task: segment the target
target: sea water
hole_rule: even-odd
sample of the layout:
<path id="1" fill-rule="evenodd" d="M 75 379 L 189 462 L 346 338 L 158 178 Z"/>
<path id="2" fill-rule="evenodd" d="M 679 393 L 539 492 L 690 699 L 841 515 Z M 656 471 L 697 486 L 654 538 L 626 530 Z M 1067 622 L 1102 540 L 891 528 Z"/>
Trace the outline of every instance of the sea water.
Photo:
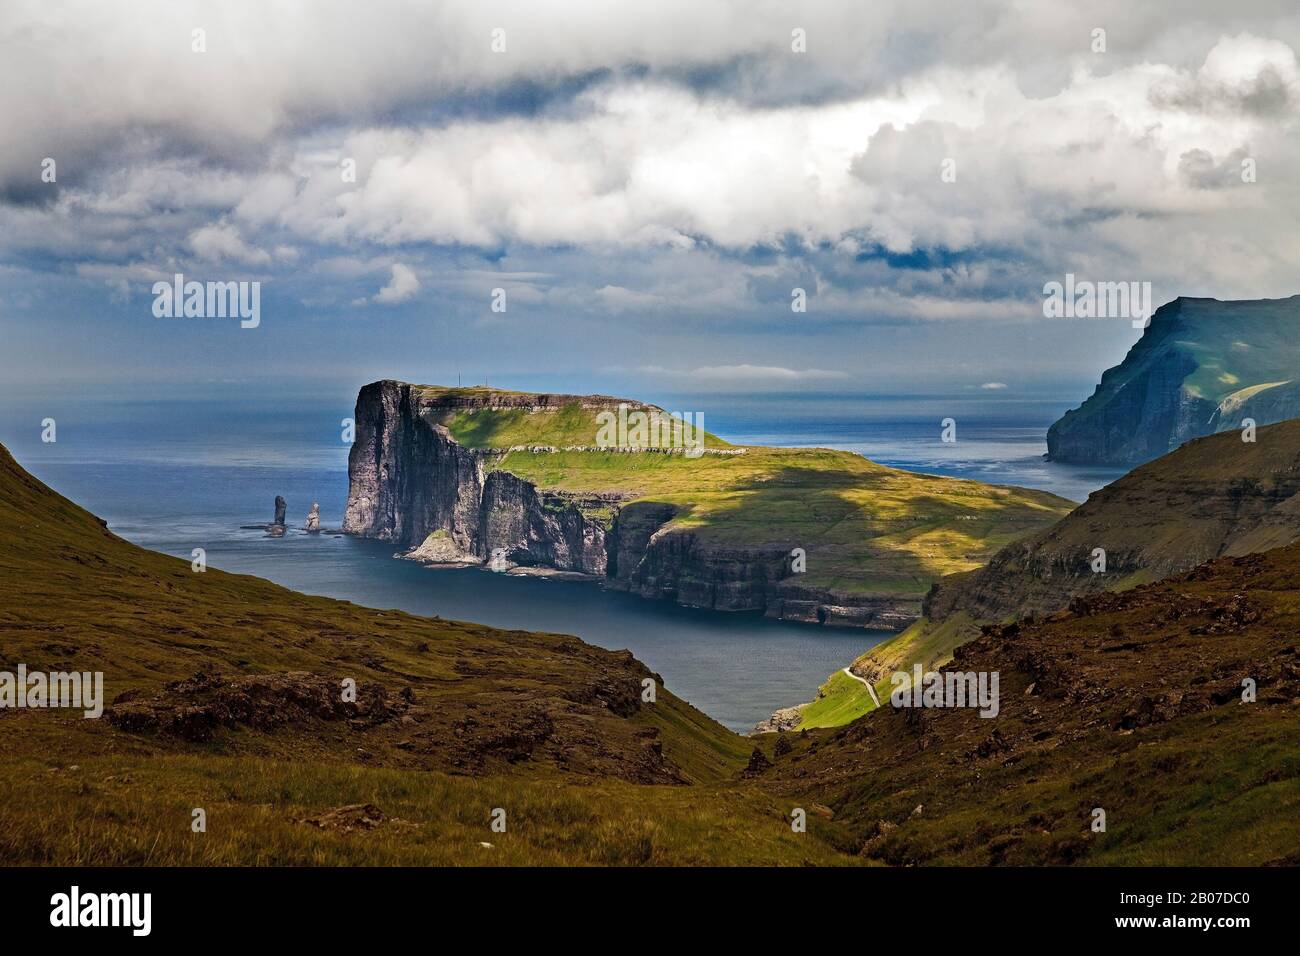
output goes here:
<path id="1" fill-rule="evenodd" d="M 712 612 L 603 590 L 594 584 L 509 576 L 478 569 L 436 570 L 393 558 L 392 545 L 338 535 L 298 533 L 313 502 L 320 502 L 322 528 L 339 528 L 347 496 L 347 447 L 341 439 L 341 421 L 353 413 L 348 401 L 266 400 L 248 394 L 206 401 L 90 402 L 73 395 L 37 402 L 6 401 L 0 407 L 0 439 L 29 471 L 70 499 L 105 519 L 114 532 L 138 545 L 186 559 L 200 546 L 212 567 L 260 576 L 302 592 L 506 628 L 570 633 L 609 649 L 630 649 L 678 694 L 732 729 L 746 731 L 774 710 L 810 699 L 827 676 L 890 635 L 767 620 L 759 613 Z M 737 443 L 814 446 L 853 450 L 881 463 L 922 472 L 1037 487 L 1077 501 L 1116 476 L 1116 470 L 1066 467 L 1043 462 L 1045 427 L 1069 406 L 1066 400 L 975 402 L 965 399 L 845 395 L 710 396 L 654 396 L 668 407 L 688 407 L 705 414 L 711 431 Z M 278 540 L 240 526 L 270 522 L 276 495 L 287 499 L 290 532 Z M 57 442 L 41 442 L 41 421 L 48 416 L 57 421 Z M 941 442 L 940 420 L 955 417 L 957 442 Z"/>

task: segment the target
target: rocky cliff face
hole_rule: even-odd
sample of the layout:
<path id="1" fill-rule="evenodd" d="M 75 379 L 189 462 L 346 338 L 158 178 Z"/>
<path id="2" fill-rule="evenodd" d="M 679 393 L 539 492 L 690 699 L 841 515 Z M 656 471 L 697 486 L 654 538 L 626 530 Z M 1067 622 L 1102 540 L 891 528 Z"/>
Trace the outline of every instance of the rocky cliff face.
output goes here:
<path id="1" fill-rule="evenodd" d="M 511 564 L 603 575 L 606 569 L 606 522 L 585 512 L 612 503 L 602 496 L 576 496 L 544 492 L 509 473 L 489 470 L 492 454 L 462 447 L 430 416 L 433 406 L 410 385 L 385 380 L 362 388 L 356 408 L 356 440 L 349 457 L 350 489 L 343 527 L 346 533 L 386 540 L 412 552 L 412 556 L 435 561 L 487 562 L 496 552 Z"/>
<path id="2" fill-rule="evenodd" d="M 636 502 L 620 508 L 610 538 L 609 586 L 650 598 L 669 598 L 686 605 L 726 610 L 758 610 L 773 618 L 816 624 L 894 630 L 905 627 L 920 614 L 920 604 L 893 596 L 874 598 L 800 586 L 789 572 L 789 557 L 784 549 L 756 547 L 744 548 L 711 546 L 689 531 L 663 529 L 676 513 L 671 505 Z"/>
<path id="3" fill-rule="evenodd" d="M 1050 427 L 1047 438 L 1049 459 L 1062 462 L 1132 466 L 1160 457 L 1190 439 L 1240 427 L 1246 417 L 1261 425 L 1300 416 L 1300 389 L 1292 380 L 1300 377 L 1300 295 L 1285 300 L 1225 301 L 1180 297 L 1157 310 L 1149 326 L 1121 364 L 1106 371 L 1093 395 Z"/>
<path id="4" fill-rule="evenodd" d="M 797 586 L 790 579 L 787 549 L 767 547 L 743 548 L 708 545 L 688 530 L 667 528 L 678 511 L 672 504 L 633 501 L 618 492 L 582 495 L 544 489 L 511 473 L 494 469 L 499 453 L 461 446 L 436 419 L 448 400 L 464 406 L 466 396 L 431 395 L 403 382 L 381 381 L 362 388 L 356 407 L 356 440 L 349 457 L 350 488 L 343 529 L 347 533 L 389 541 L 415 559 L 441 563 L 490 563 L 496 558 L 514 566 L 584 573 L 601 579 L 607 586 L 646 597 L 665 598 L 687 605 L 722 610 L 757 610 L 777 618 L 833 625 L 899 629 L 919 615 L 919 601 L 864 598 Z M 493 396 L 490 401 L 527 409 L 539 402 L 573 402 L 574 396 Z"/>

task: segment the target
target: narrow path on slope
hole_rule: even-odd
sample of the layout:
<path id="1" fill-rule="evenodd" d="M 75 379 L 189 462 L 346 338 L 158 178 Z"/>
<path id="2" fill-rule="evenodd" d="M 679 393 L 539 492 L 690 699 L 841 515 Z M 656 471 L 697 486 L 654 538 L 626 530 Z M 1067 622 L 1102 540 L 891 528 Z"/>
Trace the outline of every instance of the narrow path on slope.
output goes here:
<path id="1" fill-rule="evenodd" d="M 872 685 L 869 682 L 852 672 L 849 667 L 844 667 L 843 672 L 850 677 L 862 683 L 867 689 L 876 707 L 880 708 L 880 703 Z"/>

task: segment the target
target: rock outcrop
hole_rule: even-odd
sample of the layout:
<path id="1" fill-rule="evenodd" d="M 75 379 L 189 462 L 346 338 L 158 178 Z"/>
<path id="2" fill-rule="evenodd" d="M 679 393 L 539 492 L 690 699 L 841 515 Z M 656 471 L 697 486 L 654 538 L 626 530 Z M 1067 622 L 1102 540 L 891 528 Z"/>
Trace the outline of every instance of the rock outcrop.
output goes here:
<path id="1" fill-rule="evenodd" d="M 761 611 L 772 617 L 830 625 L 899 629 L 920 613 L 919 597 L 884 595 L 867 597 L 802 586 L 790 572 L 788 547 L 745 547 L 708 542 L 689 530 L 669 526 L 679 511 L 674 504 L 634 500 L 636 495 L 614 491 L 583 494 L 543 488 L 497 466 L 503 449 L 468 447 L 456 441 L 439 419 L 452 402 L 458 409 L 476 401 L 526 410 L 583 402 L 618 403 L 617 398 L 499 394 L 481 398 L 443 392 L 432 394 L 406 383 L 385 380 L 363 387 L 356 406 L 356 440 L 349 458 L 350 487 L 343 532 L 392 542 L 407 557 L 438 564 L 482 565 L 544 569 L 585 574 L 614 589 L 711 609 Z"/>
<path id="2" fill-rule="evenodd" d="M 430 417 L 431 408 L 411 385 L 384 380 L 361 389 L 356 410 L 357 438 L 349 457 L 350 487 L 343 532 L 392 542 L 411 556 L 442 563 L 486 563 L 497 549 L 516 566 L 541 566 L 605 576 L 607 520 L 587 513 L 615 503 L 609 496 L 584 496 L 544 491 L 507 472 L 491 470 L 496 454 L 462 446 Z"/>
<path id="3" fill-rule="evenodd" d="M 1049 459 L 1059 462 L 1132 466 L 1166 454 L 1188 440 L 1240 427 L 1247 418 L 1262 425 L 1300 416 L 1300 295 L 1285 299 L 1236 301 L 1181 297 L 1157 309 L 1148 328 L 1120 365 L 1107 369 L 1093 395 L 1050 427 L 1047 438 Z"/>
<path id="4" fill-rule="evenodd" d="M 348 721 L 358 728 L 387 722 L 404 713 L 408 705 L 404 698 L 390 695 L 381 684 L 364 683 L 358 687 L 355 701 L 347 702 L 340 693 L 338 681 L 321 675 L 301 672 L 230 677 L 202 671 L 191 678 L 171 683 L 150 697 L 133 691 L 119 696 L 104 713 L 110 724 L 130 732 L 167 734 L 194 742 L 211 741 L 218 730 L 248 727 L 268 732 L 289 724 L 317 721 Z"/>
<path id="5" fill-rule="evenodd" d="M 750 732 L 751 737 L 769 733 L 780 733 L 797 728 L 802 720 L 802 715 L 799 707 L 789 707 L 779 709 L 770 716 L 759 722 Z"/>
<path id="6" fill-rule="evenodd" d="M 281 496 L 277 495 L 274 503 L 275 509 L 275 513 L 273 522 L 265 527 L 266 532 L 268 537 L 283 537 L 286 532 L 286 519 L 287 505 L 285 499 Z"/>

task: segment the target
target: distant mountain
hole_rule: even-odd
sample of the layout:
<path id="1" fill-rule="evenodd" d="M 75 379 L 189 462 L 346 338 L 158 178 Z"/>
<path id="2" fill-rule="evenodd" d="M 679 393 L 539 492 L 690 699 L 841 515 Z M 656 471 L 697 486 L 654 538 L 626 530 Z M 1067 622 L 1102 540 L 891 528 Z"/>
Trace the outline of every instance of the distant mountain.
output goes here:
<path id="1" fill-rule="evenodd" d="M 1228 301 L 1181 297 L 1157 309 L 1148 328 L 1120 365 L 1106 371 L 1093 395 L 1050 427 L 1047 438 L 1049 458 L 1053 461 L 1090 464 L 1135 465 L 1162 456 L 1190 439 L 1240 427 L 1247 417 L 1262 425 L 1300 416 L 1300 295 L 1285 299 Z"/>

